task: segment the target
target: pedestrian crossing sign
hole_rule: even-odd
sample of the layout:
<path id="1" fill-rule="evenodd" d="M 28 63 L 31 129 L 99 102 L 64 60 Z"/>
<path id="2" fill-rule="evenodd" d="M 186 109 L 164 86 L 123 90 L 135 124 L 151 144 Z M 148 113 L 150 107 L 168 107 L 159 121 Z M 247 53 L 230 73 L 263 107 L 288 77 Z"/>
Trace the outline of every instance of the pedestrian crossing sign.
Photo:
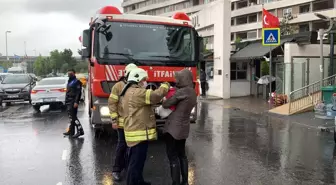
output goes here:
<path id="1" fill-rule="evenodd" d="M 262 31 L 262 42 L 263 46 L 279 46 L 280 44 L 280 28 L 263 28 Z"/>

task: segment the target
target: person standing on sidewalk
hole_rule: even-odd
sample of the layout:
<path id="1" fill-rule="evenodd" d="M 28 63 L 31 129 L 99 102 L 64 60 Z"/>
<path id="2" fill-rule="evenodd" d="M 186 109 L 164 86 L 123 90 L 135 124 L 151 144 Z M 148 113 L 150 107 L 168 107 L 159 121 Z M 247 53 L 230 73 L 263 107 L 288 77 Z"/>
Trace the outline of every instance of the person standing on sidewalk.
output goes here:
<path id="1" fill-rule="evenodd" d="M 162 104 L 163 108 L 168 108 L 172 106 L 176 106 L 174 111 L 167 118 L 165 126 L 166 148 L 167 155 L 170 163 L 171 174 L 173 185 L 188 185 L 188 161 L 185 150 L 185 146 L 186 140 L 189 136 L 190 122 L 190 117 L 192 109 L 196 106 L 197 102 L 197 96 L 195 91 L 193 87 L 193 78 L 192 74 L 190 70 L 185 69 L 175 73 L 176 85 L 177 89 L 174 95 L 166 100 Z M 180 174 L 182 177 L 182 183 L 180 180 Z"/>
<path id="2" fill-rule="evenodd" d="M 148 185 L 152 184 L 144 181 L 143 175 L 143 171 L 147 155 L 148 145 L 148 141 L 157 139 L 156 124 L 155 114 L 152 105 L 159 103 L 168 92 L 170 85 L 166 82 L 161 84 L 159 88 L 154 91 L 150 89 L 146 89 L 148 75 L 146 71 L 140 68 L 138 68 L 131 71 L 128 78 L 128 82 L 125 86 L 120 96 L 123 112 L 125 116 L 124 123 L 124 129 L 126 142 L 128 147 L 128 162 L 126 182 L 127 185 Z"/>
<path id="3" fill-rule="evenodd" d="M 200 71 L 200 75 L 201 89 L 202 91 L 201 96 L 206 96 L 207 84 L 206 78 L 206 74 L 204 70 L 202 68 Z"/>
<path id="4" fill-rule="evenodd" d="M 108 104 L 110 111 L 111 120 L 113 129 L 117 130 L 118 136 L 118 140 L 116 149 L 115 156 L 114 164 L 112 172 L 112 176 L 115 181 L 120 181 L 121 179 L 121 172 L 125 169 L 126 165 L 126 155 L 127 145 L 125 140 L 124 129 L 123 130 L 124 123 L 124 119 L 123 112 L 120 101 L 119 100 L 121 92 L 127 82 L 128 74 L 129 76 L 130 71 L 137 68 L 136 64 L 131 63 L 126 66 L 125 71 L 125 76 L 121 77 L 117 83 L 112 87 L 111 93 L 108 100 Z"/>
<path id="5" fill-rule="evenodd" d="M 80 136 L 84 135 L 84 131 L 80 122 L 78 119 L 77 114 L 82 91 L 82 83 L 76 78 L 74 69 L 70 69 L 69 71 L 68 69 L 68 77 L 69 77 L 67 86 L 67 90 L 66 94 L 65 103 L 67 106 L 68 115 L 70 120 L 70 124 L 67 132 L 63 133 L 66 136 L 70 136 L 74 138 L 78 138 Z M 75 135 L 75 130 L 77 130 L 77 132 Z"/>

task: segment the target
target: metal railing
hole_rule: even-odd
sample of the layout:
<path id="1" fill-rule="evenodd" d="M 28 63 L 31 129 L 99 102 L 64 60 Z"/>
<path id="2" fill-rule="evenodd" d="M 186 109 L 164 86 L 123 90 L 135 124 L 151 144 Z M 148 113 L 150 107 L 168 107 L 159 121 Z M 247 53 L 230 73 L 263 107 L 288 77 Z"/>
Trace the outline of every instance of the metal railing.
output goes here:
<path id="1" fill-rule="evenodd" d="M 319 101 L 322 100 L 321 87 L 326 86 L 335 85 L 336 83 L 336 75 L 334 75 L 323 79 L 322 83 L 321 85 L 321 81 L 315 82 L 311 84 L 291 92 L 289 96 L 289 114 L 291 114 L 304 108 L 307 108 L 315 104 Z"/>

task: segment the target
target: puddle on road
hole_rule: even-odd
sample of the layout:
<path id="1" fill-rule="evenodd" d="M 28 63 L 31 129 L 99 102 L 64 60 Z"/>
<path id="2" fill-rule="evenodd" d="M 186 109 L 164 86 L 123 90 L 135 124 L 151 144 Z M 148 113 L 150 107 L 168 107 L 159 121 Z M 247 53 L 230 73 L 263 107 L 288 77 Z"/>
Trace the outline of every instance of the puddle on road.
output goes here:
<path id="1" fill-rule="evenodd" d="M 310 129 L 304 126 L 293 123 L 287 120 L 275 119 L 265 116 L 248 113 L 240 110 L 228 109 L 220 109 L 219 106 L 208 104 L 202 104 L 199 113 L 199 119 L 197 124 L 191 126 L 190 136 L 188 142 L 189 149 L 196 166 L 202 166 L 202 169 L 211 169 L 213 173 L 209 173 L 202 171 L 203 175 L 196 177 L 201 184 L 206 184 L 211 178 L 213 184 L 222 184 L 222 182 L 235 182 L 238 178 L 240 183 L 234 184 L 283 184 L 290 185 L 303 184 L 307 185 L 326 184 L 335 184 L 334 172 L 335 173 L 336 150 L 332 134 L 322 133 L 315 129 Z"/>

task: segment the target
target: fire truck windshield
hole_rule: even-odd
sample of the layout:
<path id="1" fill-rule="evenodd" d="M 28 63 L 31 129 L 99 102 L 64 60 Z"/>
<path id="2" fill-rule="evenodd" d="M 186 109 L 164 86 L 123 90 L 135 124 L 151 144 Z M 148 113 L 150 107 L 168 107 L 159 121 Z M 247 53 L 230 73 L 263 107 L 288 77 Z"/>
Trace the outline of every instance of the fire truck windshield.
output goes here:
<path id="1" fill-rule="evenodd" d="M 195 61 L 195 40 L 192 28 L 183 26 L 165 25 L 121 22 L 108 22 L 107 25 L 108 30 L 106 30 L 99 32 L 99 57 L 109 62 L 113 63 L 114 60 L 128 60 L 133 59 L 130 62 L 146 60 L 144 61 L 162 61 L 175 63 L 178 62 L 191 62 Z"/>

